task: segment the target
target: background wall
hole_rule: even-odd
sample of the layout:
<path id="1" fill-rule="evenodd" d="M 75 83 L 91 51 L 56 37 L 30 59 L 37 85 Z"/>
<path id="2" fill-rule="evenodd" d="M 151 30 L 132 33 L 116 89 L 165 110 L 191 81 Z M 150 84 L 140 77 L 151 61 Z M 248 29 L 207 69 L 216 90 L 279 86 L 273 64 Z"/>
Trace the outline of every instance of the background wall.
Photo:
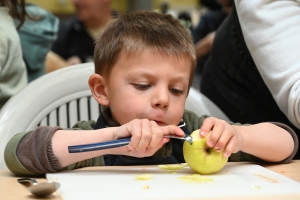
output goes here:
<path id="1" fill-rule="evenodd" d="M 130 9 L 138 9 L 139 7 L 143 7 L 143 5 L 148 6 L 149 10 L 154 9 L 159 9 L 161 4 L 163 3 L 167 3 L 170 5 L 170 9 L 181 10 L 187 10 L 192 9 L 197 7 L 199 3 L 199 0 L 112 0 L 112 8 L 119 12 L 125 12 L 129 10 Z M 70 0 L 27 0 L 27 2 L 35 3 L 36 4 L 50 11 L 55 14 L 62 14 L 66 15 L 66 14 L 70 15 L 74 14 L 74 9 L 72 5 L 72 1 Z M 149 4 L 151 6 L 152 4 L 152 8 L 149 8 Z"/>

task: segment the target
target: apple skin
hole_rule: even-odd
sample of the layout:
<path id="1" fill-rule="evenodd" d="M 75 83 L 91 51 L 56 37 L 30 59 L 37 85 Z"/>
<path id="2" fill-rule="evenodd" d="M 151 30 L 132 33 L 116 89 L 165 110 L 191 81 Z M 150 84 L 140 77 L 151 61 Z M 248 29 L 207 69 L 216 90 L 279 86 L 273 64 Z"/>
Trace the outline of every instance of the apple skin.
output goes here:
<path id="1" fill-rule="evenodd" d="M 224 167 L 228 160 L 229 159 L 223 156 L 223 151 L 219 152 L 218 152 L 214 149 L 207 146 L 206 142 L 209 135 L 204 138 L 201 138 L 199 134 L 199 130 L 195 130 L 191 135 L 193 139 L 191 144 L 185 141 L 183 145 L 183 152 L 184 158 L 188 166 L 195 171 L 201 174 L 210 174 L 215 173 L 222 169 Z"/>

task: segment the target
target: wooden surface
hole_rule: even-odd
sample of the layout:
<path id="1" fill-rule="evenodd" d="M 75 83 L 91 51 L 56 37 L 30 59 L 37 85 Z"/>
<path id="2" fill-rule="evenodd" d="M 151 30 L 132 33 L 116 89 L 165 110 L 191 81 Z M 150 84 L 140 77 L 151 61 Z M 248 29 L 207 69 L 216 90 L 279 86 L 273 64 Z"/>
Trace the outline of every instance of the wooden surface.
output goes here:
<path id="1" fill-rule="evenodd" d="M 8 200 L 13 199 L 19 200 L 32 199 L 48 199 L 55 200 L 60 199 L 59 195 L 56 193 L 46 198 L 39 198 L 32 196 L 26 188 L 17 182 L 17 177 L 13 175 L 10 171 L 6 170 L 0 170 L 0 194 L 1 200 L 3 196 L 5 198 L 4 199 Z M 298 182 L 300 182 L 300 160 L 296 160 L 294 161 L 293 161 L 289 164 L 271 165 L 261 165 L 268 169 L 278 173 Z M 98 168 L 99 167 L 88 167 L 90 168 L 85 168 L 79 170 L 94 170 Z M 244 163 L 228 163 L 228 165 L 237 165 L 242 164 Z M 39 178 L 38 177 L 38 182 L 46 181 L 45 179 Z M 103 168 L 107 168 L 109 169 L 113 167 L 100 167 Z M 272 199 L 276 199 L 275 197 Z"/>

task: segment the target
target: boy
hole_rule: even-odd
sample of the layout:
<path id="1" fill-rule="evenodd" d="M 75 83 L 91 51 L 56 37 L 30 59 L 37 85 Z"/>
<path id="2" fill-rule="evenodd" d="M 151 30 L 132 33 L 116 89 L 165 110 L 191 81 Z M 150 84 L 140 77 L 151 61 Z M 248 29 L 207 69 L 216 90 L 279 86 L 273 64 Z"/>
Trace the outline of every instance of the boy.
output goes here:
<path id="1" fill-rule="evenodd" d="M 200 128 L 199 134 L 204 137 L 212 130 L 208 140 L 209 146 L 224 152 L 223 156 L 228 157 L 233 153 L 229 160 L 235 161 L 250 160 L 261 160 L 286 163 L 290 162 L 298 148 L 298 141 L 293 131 L 288 127 L 282 124 L 270 123 L 264 123 L 246 126 L 232 125 L 222 120 L 206 116 L 198 117 L 192 112 L 184 110 L 185 102 L 192 80 L 196 58 L 193 43 L 189 31 L 170 15 L 165 15 L 152 12 L 137 12 L 123 15 L 111 22 L 97 39 L 94 56 L 95 62 L 95 74 L 91 75 L 89 82 L 90 89 L 97 102 L 102 105 L 102 112 L 97 121 L 79 122 L 74 126 L 75 130 L 62 130 L 58 127 L 38 127 L 34 131 L 18 134 L 12 138 L 6 146 L 5 159 L 8 168 L 17 175 L 42 175 L 48 172 L 54 172 L 62 170 L 88 166 L 106 165 L 168 164 L 185 162 L 182 153 L 182 140 L 163 138 L 170 134 L 181 136 Z M 131 136 L 131 141 L 128 146 L 88 152 L 70 154 L 67 146 L 106 141 Z M 178 126 L 182 118 L 187 125 L 181 130 Z M 106 155 L 104 160 L 102 155 Z"/>

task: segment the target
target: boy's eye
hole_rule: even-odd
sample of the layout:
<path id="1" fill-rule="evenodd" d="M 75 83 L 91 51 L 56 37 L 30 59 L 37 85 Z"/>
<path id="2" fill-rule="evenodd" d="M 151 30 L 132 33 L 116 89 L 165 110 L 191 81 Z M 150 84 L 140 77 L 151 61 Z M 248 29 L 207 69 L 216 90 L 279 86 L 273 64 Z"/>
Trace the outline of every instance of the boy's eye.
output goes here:
<path id="1" fill-rule="evenodd" d="M 183 91 L 173 88 L 171 88 L 170 91 L 175 94 L 182 94 L 183 92 Z"/>
<path id="2" fill-rule="evenodd" d="M 142 85 L 144 84 L 133 84 L 135 88 L 143 90 L 148 88 L 152 86 L 148 84 Z"/>

